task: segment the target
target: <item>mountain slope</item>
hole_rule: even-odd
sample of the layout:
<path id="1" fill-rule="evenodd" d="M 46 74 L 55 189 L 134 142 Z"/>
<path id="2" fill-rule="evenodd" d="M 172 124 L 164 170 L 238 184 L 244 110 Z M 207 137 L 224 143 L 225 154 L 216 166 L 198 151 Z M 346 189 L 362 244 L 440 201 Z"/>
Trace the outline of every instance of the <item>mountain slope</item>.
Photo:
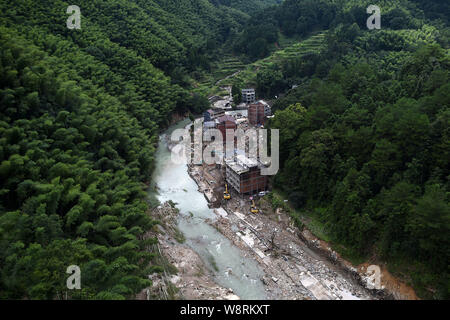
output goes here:
<path id="1" fill-rule="evenodd" d="M 255 69 L 248 69 L 236 77 L 234 85 L 245 85 L 254 82 L 259 96 L 268 98 L 279 97 L 274 103 L 275 117 L 269 125 L 280 130 L 280 173 L 273 178 L 274 185 L 297 211 L 295 218 L 300 218 L 331 241 L 336 250 L 357 262 L 366 261 L 377 264 L 384 264 L 400 278 L 412 284 L 419 296 L 424 298 L 448 299 L 450 275 L 448 271 L 450 219 L 449 190 L 449 155 L 450 65 L 448 39 L 448 20 L 439 15 L 423 12 L 417 1 L 382 1 L 382 30 L 368 30 L 365 24 L 368 16 L 365 9 L 369 2 L 353 1 L 286 1 L 280 6 L 274 27 L 305 38 L 301 43 L 312 41 L 311 28 L 326 29 L 321 46 L 306 46 L 315 49 L 302 56 L 301 46 L 291 46 L 297 50 L 282 50 L 254 63 Z M 305 25 L 301 24 L 304 19 L 313 19 Z"/>

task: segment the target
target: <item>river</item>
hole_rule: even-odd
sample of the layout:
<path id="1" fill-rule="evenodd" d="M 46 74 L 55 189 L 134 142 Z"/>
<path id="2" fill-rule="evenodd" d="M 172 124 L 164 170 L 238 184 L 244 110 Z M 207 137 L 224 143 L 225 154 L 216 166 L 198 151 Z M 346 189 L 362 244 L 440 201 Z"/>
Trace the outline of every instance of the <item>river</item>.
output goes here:
<path id="1" fill-rule="evenodd" d="M 217 283 L 226 288 L 231 288 L 242 300 L 267 299 L 264 286 L 261 279 L 263 272 L 257 262 L 244 256 L 242 252 L 220 233 L 206 222 L 207 219 L 216 220 L 216 215 L 209 207 L 204 195 L 198 191 L 198 187 L 194 180 L 188 175 L 187 165 L 174 164 L 171 160 L 171 154 L 167 146 L 167 138 L 176 128 L 183 128 L 189 124 L 190 120 L 185 120 L 171 127 L 160 136 L 159 146 L 155 155 L 156 166 L 152 181 L 156 186 L 156 197 L 162 203 L 171 200 L 176 203 L 176 207 L 181 211 L 178 221 L 178 228 L 185 235 L 187 245 L 197 252 L 212 273 Z"/>

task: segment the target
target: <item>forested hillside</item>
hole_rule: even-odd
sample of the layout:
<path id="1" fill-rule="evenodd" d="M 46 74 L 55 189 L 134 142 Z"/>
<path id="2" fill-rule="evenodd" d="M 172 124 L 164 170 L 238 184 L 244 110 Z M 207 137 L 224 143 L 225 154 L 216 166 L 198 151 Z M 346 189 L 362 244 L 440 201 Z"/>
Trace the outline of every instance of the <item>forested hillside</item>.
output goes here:
<path id="1" fill-rule="evenodd" d="M 66 25 L 68 2 L 60 0 L 0 0 L 0 299 L 64 299 L 67 293 L 65 268 L 78 264 L 83 270 L 83 290 L 71 292 L 68 298 L 119 299 L 132 298 L 151 283 L 146 276 L 160 269 L 151 248 L 157 241 L 145 235 L 157 222 L 151 219 L 145 191 L 154 167 L 154 154 L 160 131 L 172 122 L 174 114 L 200 113 L 209 106 L 206 98 L 192 93 L 194 80 L 208 74 L 215 63 L 226 57 L 230 70 L 244 61 L 255 61 L 269 56 L 283 41 L 294 45 L 253 69 L 258 96 L 269 99 L 281 97 L 274 102 L 275 117 L 269 126 L 281 129 L 281 170 L 273 180 L 274 187 L 288 197 L 290 204 L 316 222 L 341 252 L 387 264 L 397 274 L 414 286 L 422 298 L 446 298 L 450 297 L 450 205 L 450 165 L 449 2 L 444 0 L 384 0 L 378 2 L 382 9 L 382 30 L 368 30 L 366 26 L 368 0 L 82 0 L 76 3 L 81 9 L 81 30 L 69 30 Z M 235 89 L 248 83 L 236 77 Z"/>
<path id="2" fill-rule="evenodd" d="M 285 32 L 307 38 L 313 24 L 326 33 L 322 49 L 302 56 L 280 56 L 259 68 L 256 75 L 257 89 L 260 96 L 272 98 L 276 95 L 283 95 L 274 104 L 276 113 L 270 127 L 280 129 L 281 172 L 274 178 L 274 186 L 284 192 L 292 205 L 315 221 L 340 251 L 354 257 L 371 258 L 388 264 L 389 268 L 413 285 L 422 298 L 448 298 L 450 287 L 449 263 L 450 259 L 450 135 L 450 104 L 448 22 L 439 12 L 448 9 L 448 2 L 438 6 L 426 6 L 417 1 L 384 1 L 382 7 L 382 29 L 370 31 L 365 27 L 367 16 L 365 9 L 369 2 L 346 1 L 340 8 L 337 1 L 318 1 L 285 1 L 279 9 L 273 24 Z M 299 23 L 304 15 L 315 20 L 305 24 Z"/>
<path id="3" fill-rule="evenodd" d="M 227 6 L 232 8 L 237 9 L 249 14 L 256 12 L 264 8 L 266 8 L 282 2 L 282 0 L 211 0 L 209 1 L 215 5 L 220 5 Z"/>
<path id="4" fill-rule="evenodd" d="M 155 222 L 148 215 L 144 183 L 149 181 L 153 168 L 153 155 L 160 130 L 170 124 L 173 113 L 200 112 L 207 106 L 206 98 L 190 94 L 186 86 L 191 70 L 207 68 L 216 51 L 248 18 L 247 14 L 233 7 L 233 3 L 218 7 L 207 0 L 191 1 L 186 0 L 170 1 L 81 0 L 76 3 L 81 9 L 81 30 L 69 30 L 66 25 L 68 2 L 62 1 L 0 1 L 0 196 L 0 298 L 63 298 L 67 293 L 64 272 L 68 265 L 77 264 L 83 269 L 83 289 L 72 294 L 71 298 L 129 298 L 150 284 L 147 275 L 159 267 L 152 262 L 153 254 L 148 250 L 154 239 L 145 239 L 145 233 Z"/>
<path id="5" fill-rule="evenodd" d="M 249 21 L 234 43 L 234 50 L 238 53 L 253 60 L 265 57 L 273 47 L 280 39 L 280 34 L 292 37 L 302 38 L 316 32 L 335 28 L 342 24 L 357 24 L 359 28 L 366 29 L 366 23 L 368 16 L 365 10 L 368 6 L 375 3 L 369 1 L 351 0 L 337 0 L 333 1 L 327 0 L 284 0 L 281 5 L 257 12 Z M 395 30 L 406 29 L 418 29 L 425 23 L 424 18 L 434 19 L 433 24 L 448 26 L 448 16 L 450 12 L 450 5 L 448 1 L 442 0 L 432 0 L 428 1 L 416 0 L 384 0 L 375 2 L 382 10 L 382 23 L 383 29 L 391 29 Z M 447 30 L 443 35 L 449 36 Z"/>

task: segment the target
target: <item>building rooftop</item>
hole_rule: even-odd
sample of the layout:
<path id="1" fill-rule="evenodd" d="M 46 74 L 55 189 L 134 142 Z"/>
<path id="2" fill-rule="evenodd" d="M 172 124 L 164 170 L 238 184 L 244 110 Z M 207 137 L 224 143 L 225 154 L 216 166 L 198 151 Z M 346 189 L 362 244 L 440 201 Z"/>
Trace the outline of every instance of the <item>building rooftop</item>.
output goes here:
<path id="1" fill-rule="evenodd" d="M 260 100 L 257 102 L 266 106 L 269 106 L 267 102 L 263 100 Z"/>
<path id="2" fill-rule="evenodd" d="M 259 100 L 255 102 L 249 105 L 252 106 L 262 105 L 266 107 L 270 107 L 268 103 L 263 100 Z"/>
<path id="3" fill-rule="evenodd" d="M 258 166 L 258 161 L 254 159 L 251 159 L 242 154 L 238 154 L 236 157 L 236 161 L 240 164 L 249 168 L 252 168 Z"/>
<path id="4" fill-rule="evenodd" d="M 209 128 L 214 128 L 216 125 L 217 124 L 213 121 L 206 121 L 208 122 L 204 122 L 204 127 Z"/>
<path id="5" fill-rule="evenodd" d="M 229 115 L 225 115 L 220 117 L 216 120 L 220 123 L 222 123 L 228 121 L 235 123 L 236 123 L 236 121 L 234 117 Z"/>
<path id="6" fill-rule="evenodd" d="M 235 172 L 240 175 L 240 174 L 248 172 L 251 168 L 257 167 L 259 166 L 259 162 L 255 159 L 251 159 L 246 156 L 241 152 L 243 151 L 235 150 L 236 155 L 234 160 L 232 159 L 226 159 L 225 161 L 227 166 L 229 167 Z"/>
<path id="7" fill-rule="evenodd" d="M 228 161 L 227 159 L 226 164 L 228 167 L 239 175 L 240 175 L 249 171 L 249 169 L 248 168 L 241 165 L 235 161 L 229 160 Z"/>

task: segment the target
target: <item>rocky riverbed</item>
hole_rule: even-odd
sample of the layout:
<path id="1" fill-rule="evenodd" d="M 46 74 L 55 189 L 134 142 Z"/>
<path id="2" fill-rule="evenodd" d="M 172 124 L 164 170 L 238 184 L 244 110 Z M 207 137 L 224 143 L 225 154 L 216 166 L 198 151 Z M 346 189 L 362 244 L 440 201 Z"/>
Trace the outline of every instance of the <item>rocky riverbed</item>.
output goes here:
<path id="1" fill-rule="evenodd" d="M 152 217 L 161 221 L 153 235 L 158 237 L 158 244 L 156 250 L 157 254 L 162 255 L 159 259 L 165 270 L 164 272 L 156 273 L 149 276 L 153 284 L 151 288 L 147 288 L 140 294 L 138 298 L 143 299 L 153 299 L 157 298 L 174 299 L 201 300 L 237 300 L 240 298 L 229 288 L 225 288 L 219 285 L 214 281 L 213 276 L 203 261 L 197 253 L 184 243 L 182 236 L 176 226 L 179 215 L 179 211 L 167 202 L 152 211 Z"/>
<path id="2" fill-rule="evenodd" d="M 304 299 L 375 299 L 376 297 L 344 272 L 339 273 L 339 268 L 335 267 L 326 259 L 315 253 L 305 244 L 288 218 L 278 212 L 279 216 L 273 217 L 263 214 L 256 215 L 248 214 L 250 210 L 248 203 L 239 197 L 235 197 L 230 201 L 223 203 L 222 207 L 215 210 L 216 216 L 208 222 L 217 229 L 243 251 L 246 257 L 256 260 L 265 272 L 261 279 L 265 285 L 268 298 L 275 299 L 295 300 Z M 208 183 L 204 179 L 205 175 L 202 170 L 211 170 L 200 166 L 191 166 L 190 171 L 193 178 L 199 186 L 199 191 L 204 192 L 207 199 L 212 199 L 211 190 L 213 186 L 208 187 Z"/>
<path id="3" fill-rule="evenodd" d="M 306 229 L 300 230 L 296 228 L 288 215 L 281 210 L 274 211 L 270 208 L 262 208 L 261 213 L 256 215 L 250 214 L 250 202 L 233 193 L 232 201 L 222 201 L 223 176 L 220 169 L 208 166 L 177 166 L 170 163 L 166 144 L 158 155 L 159 177 L 157 186 L 161 193 L 159 199 L 163 204 L 154 210 L 152 217 L 162 222 L 154 232 L 159 241 L 154 251 L 159 252 L 165 271 L 148 276 L 153 280 L 153 287 L 143 291 L 139 298 L 191 299 L 195 300 L 212 299 L 286 299 L 290 300 L 309 299 L 334 300 L 357 299 L 415 299 L 414 292 L 407 286 L 399 282 L 381 267 L 381 288 L 375 289 L 375 279 L 368 264 L 355 267 L 343 259 L 325 242 L 318 239 Z"/>
<path id="4" fill-rule="evenodd" d="M 208 222 L 217 229 L 243 251 L 246 257 L 256 260 L 263 269 L 265 274 L 261 279 L 265 285 L 268 298 L 294 300 L 303 299 L 344 300 L 403 299 L 418 299 L 410 287 L 391 276 L 383 267 L 366 265 L 354 266 L 339 255 L 325 242 L 317 238 L 307 229 L 299 230 L 288 215 L 280 209 L 274 211 L 270 208 L 265 207 L 259 215 L 250 214 L 250 203 L 235 193 L 232 200 L 218 204 L 217 198 L 221 197 L 221 192 L 213 193 L 214 187 L 206 177 L 214 174 L 214 170 L 206 166 L 189 166 L 190 174 L 199 186 L 199 191 L 204 193 L 211 206 L 219 206 L 215 211 L 216 217 Z M 378 284 L 372 268 L 380 268 L 380 280 Z"/>

